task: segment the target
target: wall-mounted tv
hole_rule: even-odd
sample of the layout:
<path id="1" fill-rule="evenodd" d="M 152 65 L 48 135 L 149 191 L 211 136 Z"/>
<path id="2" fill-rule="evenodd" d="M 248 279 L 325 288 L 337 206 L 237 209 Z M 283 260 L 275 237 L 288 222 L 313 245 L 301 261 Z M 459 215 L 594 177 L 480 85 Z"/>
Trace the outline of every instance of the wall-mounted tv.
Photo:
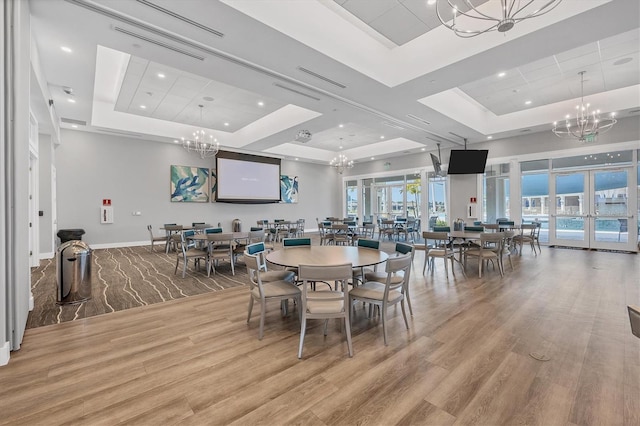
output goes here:
<path id="1" fill-rule="evenodd" d="M 447 173 L 448 175 L 457 174 L 475 174 L 484 173 L 487 158 L 488 154 L 488 150 L 451 150 Z"/>
<path id="2" fill-rule="evenodd" d="M 281 159 L 268 157 L 224 151 L 219 151 L 216 156 L 216 177 L 217 181 L 216 202 L 251 204 L 278 203 L 281 199 L 280 190 Z"/>
<path id="3" fill-rule="evenodd" d="M 430 154 L 434 170 L 435 176 L 444 176 L 444 174 L 441 167 L 441 163 L 439 158 L 437 157 L 432 153 Z"/>

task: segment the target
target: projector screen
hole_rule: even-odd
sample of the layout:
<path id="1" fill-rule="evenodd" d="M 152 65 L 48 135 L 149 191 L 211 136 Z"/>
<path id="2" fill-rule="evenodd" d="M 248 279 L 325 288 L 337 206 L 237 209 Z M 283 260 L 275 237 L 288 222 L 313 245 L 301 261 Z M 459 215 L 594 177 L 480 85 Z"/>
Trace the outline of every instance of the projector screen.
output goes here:
<path id="1" fill-rule="evenodd" d="M 488 152 L 488 150 L 451 150 L 447 173 L 450 175 L 455 174 L 475 174 L 484 173 Z"/>
<path id="2" fill-rule="evenodd" d="M 277 203 L 281 201 L 280 188 L 280 172 L 281 160 L 277 158 L 265 157 L 224 151 L 220 151 L 216 156 L 216 175 L 217 181 L 216 202 L 252 204 Z"/>

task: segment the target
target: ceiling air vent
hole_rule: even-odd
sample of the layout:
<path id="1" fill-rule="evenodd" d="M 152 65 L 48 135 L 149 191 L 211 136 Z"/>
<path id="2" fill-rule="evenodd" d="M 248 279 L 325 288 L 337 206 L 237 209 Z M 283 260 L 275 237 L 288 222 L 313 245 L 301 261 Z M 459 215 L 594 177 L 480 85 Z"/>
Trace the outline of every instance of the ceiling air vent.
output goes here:
<path id="1" fill-rule="evenodd" d="M 278 83 L 274 83 L 275 86 L 280 88 L 297 94 L 318 101 L 321 99 L 308 94 L 289 87 L 282 85 Z"/>
<path id="2" fill-rule="evenodd" d="M 427 125 L 431 125 L 431 122 L 428 121 L 412 114 L 407 114 L 406 116 L 409 118 Z"/>
<path id="3" fill-rule="evenodd" d="M 382 124 L 388 127 L 400 130 L 404 130 L 406 129 L 394 123 L 389 122 L 385 121 L 384 121 L 380 124 Z"/>
<path id="4" fill-rule="evenodd" d="M 62 123 L 79 125 L 86 126 L 86 121 L 79 120 L 75 119 L 65 118 L 61 118 L 60 120 Z"/>
<path id="5" fill-rule="evenodd" d="M 128 30 L 114 25 L 113 29 L 116 31 L 130 36 L 156 45 L 173 51 L 202 61 L 205 59 L 204 57 L 188 51 L 179 48 L 166 43 Z"/>
<path id="6" fill-rule="evenodd" d="M 298 69 L 303 72 L 314 77 L 322 80 L 338 87 L 343 89 L 347 87 L 346 86 L 331 79 L 322 75 L 312 71 L 303 67 L 299 66 Z"/>
<path id="7" fill-rule="evenodd" d="M 147 0 L 137 0 L 137 2 L 148 7 L 150 7 L 160 12 L 170 16 L 183 22 L 196 27 L 203 30 L 215 35 L 219 37 L 224 37 L 224 33 L 221 32 L 192 20 L 182 15 L 176 13 L 168 9 L 162 7 Z"/>

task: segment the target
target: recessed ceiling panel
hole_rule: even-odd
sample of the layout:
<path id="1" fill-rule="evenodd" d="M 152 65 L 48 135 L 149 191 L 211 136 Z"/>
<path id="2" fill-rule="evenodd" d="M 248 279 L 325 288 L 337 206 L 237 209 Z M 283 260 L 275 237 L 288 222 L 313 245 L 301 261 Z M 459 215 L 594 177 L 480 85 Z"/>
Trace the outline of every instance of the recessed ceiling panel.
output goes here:
<path id="1" fill-rule="evenodd" d="M 132 57 L 122 82 L 115 109 L 117 111 L 228 132 L 234 132 L 283 107 L 284 103 L 255 93 L 213 80 L 136 57 Z"/>

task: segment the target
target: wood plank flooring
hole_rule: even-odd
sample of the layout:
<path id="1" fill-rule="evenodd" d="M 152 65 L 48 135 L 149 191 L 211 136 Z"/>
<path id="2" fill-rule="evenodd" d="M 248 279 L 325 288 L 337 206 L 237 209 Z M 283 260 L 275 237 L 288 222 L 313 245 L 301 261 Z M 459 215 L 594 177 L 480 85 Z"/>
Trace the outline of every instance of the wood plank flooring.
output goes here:
<path id="1" fill-rule="evenodd" d="M 246 325 L 247 287 L 240 287 L 27 330 L 21 350 L 12 353 L 9 365 L 0 368 L 0 424 L 22 425 L 179 424 L 193 425 L 260 424 L 349 425 L 353 424 L 400 425 L 640 425 L 640 340 L 631 335 L 625 305 L 640 302 L 640 255 L 545 248 L 536 257 L 525 249 L 522 257 L 515 256 L 513 272 L 508 267 L 504 278 L 490 268 L 480 280 L 475 266 L 469 265 L 466 278 L 457 264 L 447 280 L 442 263 L 437 260 L 435 273 L 421 274 L 424 252 L 417 252 L 411 279 L 413 316 L 406 331 L 399 309 L 392 309 L 389 320 L 389 346 L 384 345 L 379 318 L 368 319 L 365 310 L 358 306 L 353 321 L 354 358 L 349 358 L 340 322 L 330 322 L 328 335 L 323 337 L 321 321 L 311 321 L 305 341 L 304 359 L 297 360 L 299 326 L 296 311 L 283 319 L 277 303 L 268 306 L 264 340 L 258 341 L 258 306 L 250 323 Z M 551 357 L 546 363 L 533 359 L 531 351 Z"/>

